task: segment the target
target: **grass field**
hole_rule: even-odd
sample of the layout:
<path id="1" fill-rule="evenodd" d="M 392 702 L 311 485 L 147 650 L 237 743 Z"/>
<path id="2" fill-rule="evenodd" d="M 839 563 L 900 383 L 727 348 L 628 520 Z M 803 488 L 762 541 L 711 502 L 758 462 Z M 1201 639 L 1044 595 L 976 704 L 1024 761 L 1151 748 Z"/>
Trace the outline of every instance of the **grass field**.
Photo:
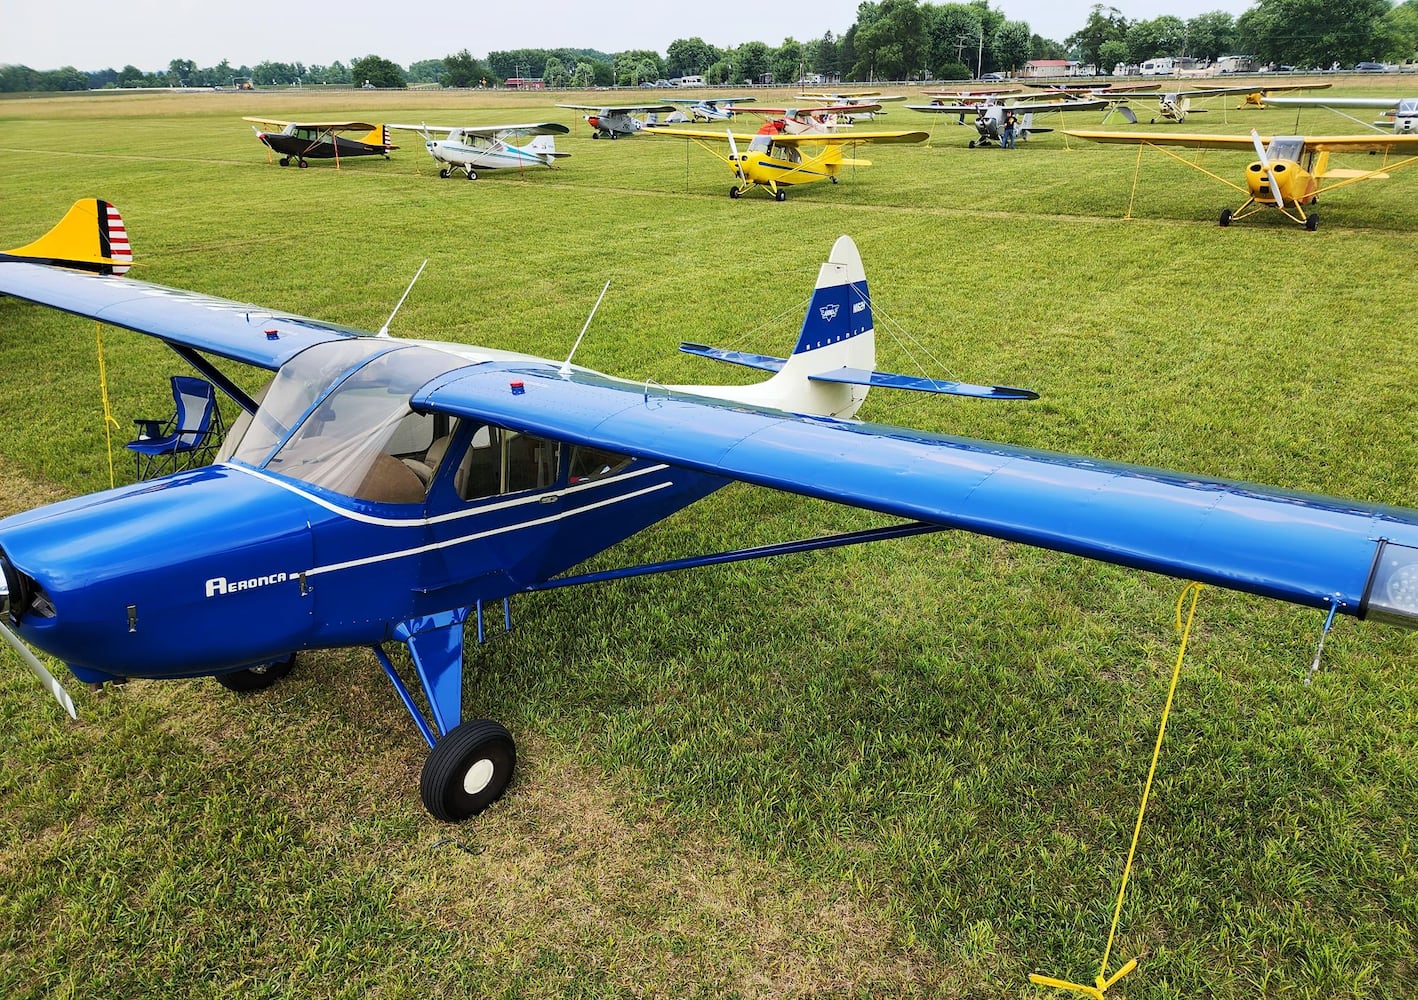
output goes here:
<path id="1" fill-rule="evenodd" d="M 470 656 L 469 711 L 503 721 L 518 739 L 520 772 L 507 797 L 472 823 L 448 828 L 423 813 L 416 786 L 426 750 L 368 650 L 312 653 L 275 689 L 243 698 L 206 679 L 76 692 L 81 720 L 69 724 L 7 649 L 0 659 L 0 997 L 1042 997 L 1031 971 L 1090 984 L 1097 973 L 1176 649 L 1172 612 L 1183 583 L 962 534 L 941 536 L 548 593 L 514 601 L 515 629 Z M 430 262 L 392 331 L 564 357 L 605 280 L 613 284 L 576 358 L 594 369 L 667 383 L 733 380 L 735 373 L 676 352 L 680 339 L 781 355 L 794 338 L 817 267 L 841 232 L 857 239 L 872 283 L 881 368 L 1036 388 L 1043 398 L 1027 405 L 873 393 L 863 418 L 1383 502 L 1417 505 L 1418 401 L 1408 295 L 1418 223 L 1418 170 L 1326 197 L 1318 233 L 1266 215 L 1221 230 L 1216 213 L 1243 198 L 1165 155 L 1037 136 L 1015 152 L 965 148 L 974 130 L 895 106 L 883 125 L 932 129 L 927 145 L 877 148 L 843 182 L 730 201 L 726 168 L 678 139 L 599 141 L 553 95 L 291 93 L 55 97 L 0 102 L 0 247 L 28 243 L 80 196 L 106 197 L 124 212 L 144 279 L 377 330 L 423 258 Z M 1136 956 L 1140 967 L 1109 993 L 1141 1000 L 1187 997 L 1405 998 L 1418 994 L 1418 641 L 1411 632 L 1341 619 L 1312 684 L 1304 685 L 1322 615 L 1211 588 L 1203 593 L 1109 970 Z M 0 299 L 0 513 L 109 485 L 94 324 Z M 240 116 L 338 115 L 397 121 L 566 121 L 558 170 L 441 181 L 413 134 L 396 155 L 295 170 L 271 166 Z M 867 514 L 736 486 L 603 556 L 606 567 L 861 527 Z M 119 481 L 130 418 L 166 413 L 178 358 L 146 337 L 103 330 Z M 1352 132 L 1331 113 L 1217 108 L 1183 129 Z M 1238 183 L 1249 156 L 1211 152 L 1202 165 Z M 1366 94 L 1389 81 L 1353 80 L 1337 89 Z"/>

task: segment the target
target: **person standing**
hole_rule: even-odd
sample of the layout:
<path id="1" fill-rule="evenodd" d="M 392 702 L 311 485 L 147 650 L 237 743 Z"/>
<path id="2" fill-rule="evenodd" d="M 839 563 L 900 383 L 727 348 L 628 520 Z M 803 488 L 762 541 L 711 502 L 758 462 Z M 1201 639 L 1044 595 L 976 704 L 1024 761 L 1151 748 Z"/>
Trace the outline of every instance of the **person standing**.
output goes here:
<path id="1" fill-rule="evenodd" d="M 1010 149 L 1016 148 L 1016 134 L 1017 120 L 1012 110 L 1005 109 L 1001 139 L 1001 148 Z"/>

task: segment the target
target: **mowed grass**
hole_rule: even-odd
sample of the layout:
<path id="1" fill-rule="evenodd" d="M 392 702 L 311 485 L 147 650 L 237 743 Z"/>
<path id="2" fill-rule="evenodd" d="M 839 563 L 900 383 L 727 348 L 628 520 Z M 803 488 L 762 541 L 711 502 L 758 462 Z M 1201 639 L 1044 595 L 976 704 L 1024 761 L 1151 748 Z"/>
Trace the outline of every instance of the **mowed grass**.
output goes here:
<path id="1" fill-rule="evenodd" d="M 470 652 L 467 712 L 504 721 L 520 742 L 519 776 L 503 802 L 459 828 L 432 822 L 417 800 L 424 748 L 368 650 L 315 652 L 272 691 L 241 698 L 205 679 L 76 692 L 81 721 L 69 724 L 7 649 L 0 664 L 0 996 L 577 997 L 1043 996 L 1030 971 L 1090 984 L 1097 973 L 1178 640 L 1172 621 L 1181 582 L 954 533 L 518 598 L 514 631 Z M 592 142 L 577 114 L 550 106 L 598 96 L 338 93 L 65 97 L 0 103 L 0 246 L 29 242 L 80 196 L 101 195 L 123 210 L 145 279 L 377 330 L 424 257 L 430 262 L 392 331 L 564 357 L 605 281 L 612 285 L 576 360 L 611 373 L 666 382 L 732 381 L 740 374 L 676 352 L 680 339 L 780 354 L 791 345 L 818 265 L 842 232 L 859 241 L 872 287 L 882 368 L 1037 388 L 1039 402 L 1009 405 L 875 392 L 861 415 L 874 420 L 1404 505 L 1417 503 L 1410 302 L 1418 171 L 1326 197 L 1317 234 L 1266 215 L 1220 230 L 1215 215 L 1243 198 L 1168 157 L 1038 135 L 1015 152 L 965 148 L 974 130 L 894 106 L 880 125 L 931 129 L 928 145 L 872 148 L 842 182 L 730 202 L 728 169 L 698 149 L 668 138 Z M 1203 593 L 1110 966 L 1141 960 L 1110 996 L 1404 998 L 1417 991 L 1418 873 L 1412 818 L 1418 813 L 1418 648 L 1412 633 L 1342 618 L 1312 684 L 1304 684 L 1322 615 L 1211 588 Z M 95 324 L 0 299 L 0 503 L 8 513 L 109 485 Z M 240 115 L 446 122 L 562 120 L 574 128 L 558 170 L 441 181 L 412 133 L 396 155 L 295 170 L 270 166 Z M 861 527 L 872 515 L 735 486 L 594 561 L 606 567 Z M 121 446 L 134 417 L 167 413 L 175 355 L 144 337 L 103 330 L 118 480 L 132 478 Z M 1346 132 L 1353 127 L 1324 112 L 1239 111 L 1220 104 L 1182 129 Z M 1248 156 L 1211 152 L 1202 165 L 1238 183 Z"/>

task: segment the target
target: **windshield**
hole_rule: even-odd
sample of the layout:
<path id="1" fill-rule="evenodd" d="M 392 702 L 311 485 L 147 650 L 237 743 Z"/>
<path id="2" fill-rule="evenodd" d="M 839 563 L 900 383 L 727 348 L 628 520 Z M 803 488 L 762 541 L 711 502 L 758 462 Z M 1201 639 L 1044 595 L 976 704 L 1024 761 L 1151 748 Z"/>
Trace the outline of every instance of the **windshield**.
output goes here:
<path id="1" fill-rule="evenodd" d="M 414 450 L 423 437 L 427 448 L 434 433 L 434 416 L 413 412 L 408 403 L 413 392 L 436 376 L 463 363 L 441 352 L 414 346 L 390 349 L 387 341 L 337 341 L 308 349 L 282 369 L 233 455 L 236 459 L 346 495 L 412 503 L 422 499 L 421 487 L 411 481 L 409 491 L 390 493 L 389 478 L 400 473 L 394 453 Z"/>

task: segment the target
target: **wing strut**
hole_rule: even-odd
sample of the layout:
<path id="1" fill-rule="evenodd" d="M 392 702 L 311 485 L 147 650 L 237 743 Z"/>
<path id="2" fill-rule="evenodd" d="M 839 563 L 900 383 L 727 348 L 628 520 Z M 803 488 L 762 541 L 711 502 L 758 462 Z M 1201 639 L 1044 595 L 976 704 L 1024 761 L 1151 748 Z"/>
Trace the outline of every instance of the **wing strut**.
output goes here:
<path id="1" fill-rule="evenodd" d="M 577 585 L 643 576 L 652 574 L 796 553 L 899 538 L 948 530 L 947 526 L 918 521 L 913 521 L 889 526 L 795 541 L 785 542 L 715 554 L 661 562 L 559 578 L 527 586 L 523 592 L 537 592 Z"/>

